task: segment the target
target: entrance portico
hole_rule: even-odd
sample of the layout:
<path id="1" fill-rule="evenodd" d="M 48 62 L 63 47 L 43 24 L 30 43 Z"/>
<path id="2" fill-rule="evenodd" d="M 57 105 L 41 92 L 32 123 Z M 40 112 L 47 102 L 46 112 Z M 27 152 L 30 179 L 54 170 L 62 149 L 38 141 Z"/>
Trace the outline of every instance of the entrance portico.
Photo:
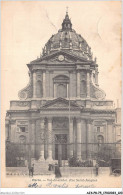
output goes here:
<path id="1" fill-rule="evenodd" d="M 41 127 L 44 126 L 43 133 L 41 128 L 40 133 L 45 135 L 43 144 L 41 146 L 41 150 L 40 154 L 41 154 L 40 158 L 41 160 L 45 159 L 49 161 L 56 160 L 58 160 L 58 155 L 61 155 L 61 159 L 63 160 L 67 160 L 68 158 L 74 156 L 75 154 L 77 158 L 81 159 L 81 131 L 82 131 L 81 126 L 80 109 L 76 104 L 70 103 L 62 98 L 59 98 L 53 101 L 55 102 L 45 107 L 44 106 L 43 111 L 40 112 L 41 120 Z M 69 108 L 71 111 L 71 113 L 69 113 Z M 55 111 L 53 111 L 53 108 L 55 108 Z M 57 104 L 57 108 L 56 110 L 56 106 Z"/>

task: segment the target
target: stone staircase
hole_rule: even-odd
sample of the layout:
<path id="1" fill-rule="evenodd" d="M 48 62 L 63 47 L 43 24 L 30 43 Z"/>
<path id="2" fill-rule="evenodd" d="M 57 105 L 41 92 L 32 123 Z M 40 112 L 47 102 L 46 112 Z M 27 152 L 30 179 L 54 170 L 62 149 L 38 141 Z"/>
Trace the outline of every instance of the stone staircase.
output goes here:
<path id="1" fill-rule="evenodd" d="M 49 169 L 49 162 L 47 161 L 34 160 L 33 159 L 32 164 L 34 164 L 34 175 L 49 175 L 47 176 L 52 175 L 54 175 L 54 171 L 53 170 L 51 171 L 47 170 Z"/>

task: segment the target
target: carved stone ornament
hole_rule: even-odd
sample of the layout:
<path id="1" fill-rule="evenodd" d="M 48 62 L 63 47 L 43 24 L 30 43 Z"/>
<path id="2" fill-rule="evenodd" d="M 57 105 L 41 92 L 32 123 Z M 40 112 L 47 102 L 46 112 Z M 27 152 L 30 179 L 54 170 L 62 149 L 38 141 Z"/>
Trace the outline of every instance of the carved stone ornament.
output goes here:
<path id="1" fill-rule="evenodd" d="M 18 123 L 16 124 L 21 125 L 28 125 L 28 121 L 26 120 L 20 120 L 16 122 Z"/>
<path id="2" fill-rule="evenodd" d="M 53 105 L 51 106 L 56 107 L 60 108 L 68 106 L 68 105 L 62 102 L 57 102 Z"/>
<path id="3" fill-rule="evenodd" d="M 23 107 L 30 106 L 30 103 L 29 102 L 25 102 L 21 101 L 23 102 L 17 102 L 17 106 Z"/>
<path id="4" fill-rule="evenodd" d="M 92 77 L 93 73 L 91 76 L 91 85 L 90 83 L 91 87 L 91 97 L 96 99 L 101 100 L 105 99 L 106 94 L 105 93 L 103 90 L 96 86 L 93 80 L 93 75 Z"/>
<path id="5" fill-rule="evenodd" d="M 69 128 L 68 125 L 68 119 L 66 118 L 57 118 L 53 119 L 53 129 L 64 129 Z"/>
<path id="6" fill-rule="evenodd" d="M 69 57 L 61 55 L 57 56 L 51 59 L 48 60 L 51 62 L 56 62 L 56 63 L 58 62 L 63 63 L 61 62 L 65 63 L 63 62 L 70 63 L 75 62 L 75 60 L 71 60 Z"/>
<path id="7" fill-rule="evenodd" d="M 53 137 L 55 137 L 55 143 L 58 144 L 63 144 L 67 143 L 67 135 L 65 134 L 57 134 Z"/>
<path id="8" fill-rule="evenodd" d="M 102 101 L 100 102 L 94 102 L 92 103 L 96 106 L 104 106 L 105 104 L 106 103 Z"/>
<path id="9" fill-rule="evenodd" d="M 104 98 L 104 94 L 100 91 L 96 91 L 95 94 L 96 99 L 103 99 Z"/>
<path id="10" fill-rule="evenodd" d="M 58 58 L 59 61 L 63 61 L 64 60 L 64 56 L 63 55 L 59 55 Z"/>
<path id="11" fill-rule="evenodd" d="M 27 98 L 31 98 L 32 96 L 33 91 L 32 84 L 32 78 L 30 75 L 30 80 L 28 85 L 23 89 L 19 91 L 18 96 L 21 100 L 26 100 Z"/>
<path id="12" fill-rule="evenodd" d="M 20 91 L 22 92 L 18 92 L 20 93 L 18 94 L 20 99 L 24 100 L 27 99 L 27 95 L 26 91 Z"/>
<path id="13" fill-rule="evenodd" d="M 42 75 L 41 74 L 37 74 L 37 80 L 41 80 L 42 82 Z"/>
<path id="14" fill-rule="evenodd" d="M 16 120 L 12 119 L 10 121 L 11 124 L 15 124 L 16 122 Z"/>

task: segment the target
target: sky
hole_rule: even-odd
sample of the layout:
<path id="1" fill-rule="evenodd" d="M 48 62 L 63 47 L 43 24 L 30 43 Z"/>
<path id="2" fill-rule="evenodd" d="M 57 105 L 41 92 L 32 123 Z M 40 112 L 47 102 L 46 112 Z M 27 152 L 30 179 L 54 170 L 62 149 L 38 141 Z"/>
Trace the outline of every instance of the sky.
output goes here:
<path id="1" fill-rule="evenodd" d="M 26 64 L 40 56 L 40 54 L 45 44 L 52 35 L 57 33 L 60 28 L 66 12 L 66 8 L 68 5 L 68 12 L 71 19 L 74 30 L 84 38 L 92 49 L 93 55 L 97 57 L 97 62 L 99 66 L 99 82 L 100 88 L 106 92 L 106 99 L 114 100 L 115 104 L 118 98 L 121 106 L 121 2 L 113 1 L 76 1 L 60 1 L 62 2 L 50 1 L 3 1 L 1 8 L 1 38 L 2 50 L 1 55 L 2 65 L 1 72 L 2 82 L 1 80 L 2 88 L 2 116 L 4 120 L 6 110 L 9 110 L 10 100 L 18 100 L 18 91 L 25 87 L 28 83 L 29 79 L 28 74 L 28 69 Z"/>

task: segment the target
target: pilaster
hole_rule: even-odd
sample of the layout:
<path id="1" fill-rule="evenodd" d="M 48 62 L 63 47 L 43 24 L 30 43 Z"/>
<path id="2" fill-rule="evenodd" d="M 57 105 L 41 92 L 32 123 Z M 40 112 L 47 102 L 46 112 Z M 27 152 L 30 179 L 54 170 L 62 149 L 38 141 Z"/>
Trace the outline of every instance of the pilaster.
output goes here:
<path id="1" fill-rule="evenodd" d="M 52 161 L 53 160 L 52 157 L 52 117 L 48 117 L 48 138 L 47 136 L 48 142 L 48 156 L 47 160 Z"/>
<path id="2" fill-rule="evenodd" d="M 77 158 L 80 159 L 81 159 L 81 135 L 82 137 L 81 133 L 82 135 L 81 128 L 81 118 L 77 118 L 76 120 L 77 124 Z"/>
<path id="3" fill-rule="evenodd" d="M 43 74 L 43 98 L 47 97 L 46 96 L 46 71 L 44 69 Z"/>
<path id="4" fill-rule="evenodd" d="M 45 126 L 44 128 L 44 118 L 41 118 L 40 121 L 40 129 L 41 127 L 40 132 L 41 145 L 40 154 L 40 159 L 38 160 L 42 161 L 46 160 L 44 158 L 44 140 L 45 142 L 44 138 L 45 140 L 44 133 L 45 133 L 44 130 Z"/>
<path id="5" fill-rule="evenodd" d="M 92 152 L 93 148 L 93 144 L 92 141 L 93 143 L 92 139 L 92 135 L 93 137 L 92 132 L 92 124 L 93 120 L 91 119 L 89 119 L 85 122 L 87 122 L 87 152 L 86 157 L 91 159 Z"/>
<path id="6" fill-rule="evenodd" d="M 87 98 L 90 98 L 90 73 L 91 72 L 87 71 Z"/>
<path id="7" fill-rule="evenodd" d="M 108 143 L 112 143 L 115 141 L 113 139 L 114 135 L 114 131 L 112 130 L 114 130 L 113 126 L 114 124 L 114 120 L 113 119 L 109 119 L 108 121 L 107 119 L 107 141 Z"/>
<path id="8" fill-rule="evenodd" d="M 35 157 L 36 147 L 35 148 L 36 140 L 36 119 L 30 119 L 30 124 L 29 139 L 29 152 L 32 158 L 34 158 Z"/>
<path id="9" fill-rule="evenodd" d="M 36 70 L 33 70 L 33 98 L 36 98 Z"/>
<path id="10" fill-rule="evenodd" d="M 80 98 L 80 72 L 81 71 L 77 70 L 77 98 Z"/>
<path id="11" fill-rule="evenodd" d="M 73 137 L 73 118 L 74 117 L 70 118 L 69 131 L 69 155 L 70 157 L 73 156 L 73 148 L 74 144 Z"/>

